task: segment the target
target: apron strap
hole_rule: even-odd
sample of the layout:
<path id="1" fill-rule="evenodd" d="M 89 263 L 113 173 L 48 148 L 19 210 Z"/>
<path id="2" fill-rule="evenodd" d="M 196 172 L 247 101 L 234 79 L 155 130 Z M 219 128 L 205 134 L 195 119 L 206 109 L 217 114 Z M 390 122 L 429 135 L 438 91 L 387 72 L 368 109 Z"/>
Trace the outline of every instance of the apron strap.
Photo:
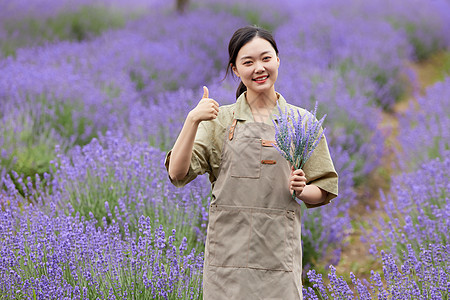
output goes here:
<path id="1" fill-rule="evenodd" d="M 237 119 L 234 119 L 231 126 L 229 130 L 229 140 L 231 141 L 233 139 L 234 133 L 235 128 L 237 123 Z"/>

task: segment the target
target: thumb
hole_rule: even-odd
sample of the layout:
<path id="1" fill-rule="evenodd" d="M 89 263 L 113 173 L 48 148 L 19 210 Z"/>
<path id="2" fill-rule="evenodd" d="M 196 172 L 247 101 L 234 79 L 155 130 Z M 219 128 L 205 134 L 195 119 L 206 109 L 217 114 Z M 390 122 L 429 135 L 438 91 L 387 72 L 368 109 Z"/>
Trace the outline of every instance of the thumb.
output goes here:
<path id="1" fill-rule="evenodd" d="M 203 91 L 204 91 L 202 99 L 205 98 L 209 98 L 209 91 L 207 87 L 205 86 L 203 86 Z"/>

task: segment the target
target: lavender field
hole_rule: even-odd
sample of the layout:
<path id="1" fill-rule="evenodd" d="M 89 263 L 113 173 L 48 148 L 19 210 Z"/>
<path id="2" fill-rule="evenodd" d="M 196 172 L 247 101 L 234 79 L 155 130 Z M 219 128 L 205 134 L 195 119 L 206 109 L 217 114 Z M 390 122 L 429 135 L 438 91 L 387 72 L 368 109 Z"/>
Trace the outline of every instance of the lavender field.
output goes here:
<path id="1" fill-rule="evenodd" d="M 278 44 L 281 64 L 276 89 L 291 103 L 311 110 L 318 101 L 318 115 L 326 114 L 327 139 L 339 179 L 339 196 L 328 206 L 303 211 L 304 299 L 450 299 L 450 283 L 450 4 L 447 0 L 303 0 L 297 1 L 285 0 L 192 0 L 182 14 L 175 9 L 175 1 L 149 0 L 38 0 L 34 1 L 13 0 L 0 3 L 0 299 L 201 299 L 203 255 L 211 188 L 207 176 L 201 176 L 180 190 L 171 184 L 164 166 L 165 153 L 172 147 L 187 114 L 201 98 L 203 85 L 207 85 L 211 95 L 221 106 L 234 102 L 237 82 L 230 78 L 223 80 L 226 68 L 228 40 L 237 28 L 249 24 L 257 24 L 272 31 Z"/>

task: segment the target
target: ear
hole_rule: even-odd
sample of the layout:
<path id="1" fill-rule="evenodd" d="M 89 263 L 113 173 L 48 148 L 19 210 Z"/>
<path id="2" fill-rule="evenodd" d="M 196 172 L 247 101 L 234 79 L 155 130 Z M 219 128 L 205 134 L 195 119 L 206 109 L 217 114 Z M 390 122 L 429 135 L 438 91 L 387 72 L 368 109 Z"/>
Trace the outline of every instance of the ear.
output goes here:
<path id="1" fill-rule="evenodd" d="M 240 77 L 239 73 L 237 69 L 234 65 L 231 65 L 231 68 L 234 74 L 238 77 Z"/>
<path id="2" fill-rule="evenodd" d="M 280 59 L 278 55 L 277 57 L 277 67 L 281 66 L 280 65 Z"/>

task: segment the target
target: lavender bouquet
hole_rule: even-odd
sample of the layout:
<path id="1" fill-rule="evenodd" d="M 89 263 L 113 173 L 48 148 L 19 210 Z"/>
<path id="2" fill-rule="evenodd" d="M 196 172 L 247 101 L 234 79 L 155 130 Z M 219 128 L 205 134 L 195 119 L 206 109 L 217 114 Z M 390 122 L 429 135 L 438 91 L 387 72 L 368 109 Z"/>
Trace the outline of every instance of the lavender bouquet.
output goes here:
<path id="1" fill-rule="evenodd" d="M 322 125 L 326 115 L 324 115 L 320 120 L 316 120 L 317 102 L 316 102 L 314 110 L 302 116 L 299 110 L 295 112 L 292 108 L 289 113 L 286 107 L 284 113 L 278 105 L 279 113 L 278 123 L 274 121 L 275 131 L 275 147 L 288 162 L 296 169 L 301 169 L 309 158 L 317 146 L 324 135 L 325 129 L 322 131 Z"/>

